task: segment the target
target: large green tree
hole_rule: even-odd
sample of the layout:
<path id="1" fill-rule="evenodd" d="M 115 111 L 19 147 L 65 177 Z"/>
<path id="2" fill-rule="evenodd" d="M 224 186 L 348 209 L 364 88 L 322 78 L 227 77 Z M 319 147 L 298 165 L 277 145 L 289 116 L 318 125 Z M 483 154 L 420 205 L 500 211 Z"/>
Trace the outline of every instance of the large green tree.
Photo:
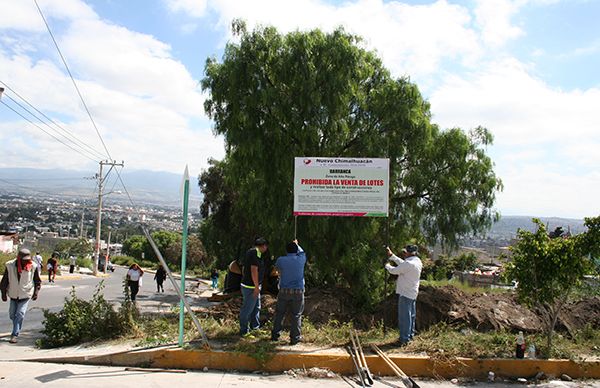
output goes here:
<path id="1" fill-rule="evenodd" d="M 392 243 L 398 244 L 410 237 L 455 244 L 460 235 L 481 231 L 490 225 L 496 214 L 492 208 L 501 183 L 493 171 L 493 164 L 485 151 L 493 138 L 485 128 L 477 128 L 467 133 L 458 128 L 443 130 L 431 122 L 429 104 L 421 95 L 416 85 L 407 78 L 393 78 L 374 53 L 364 49 L 360 39 L 339 29 L 329 34 L 319 30 L 281 34 L 272 26 L 248 32 L 243 22 L 235 21 L 232 28 L 238 40 L 227 44 L 222 61 L 208 59 L 202 86 L 209 94 L 204 109 L 214 121 L 214 132 L 225 137 L 226 157 L 220 164 L 224 187 L 234 193 L 229 204 L 229 229 L 224 229 L 226 223 L 218 222 L 216 214 L 208 214 L 206 230 L 218 235 L 226 235 L 239 225 L 244 232 L 265 235 L 272 241 L 273 252 L 282 252 L 285 242 L 293 238 L 293 156 L 314 156 L 390 157 L 390 234 Z M 309 279 L 320 283 L 352 286 L 358 303 L 372 302 L 382 284 L 381 259 L 384 255 L 381 246 L 388 241 L 386 220 L 376 219 L 301 217 L 298 221 L 298 238 L 305 245 L 310 257 Z M 205 204 L 210 207 L 219 195 L 205 192 Z M 254 235 L 246 235 L 244 242 L 248 246 Z"/>

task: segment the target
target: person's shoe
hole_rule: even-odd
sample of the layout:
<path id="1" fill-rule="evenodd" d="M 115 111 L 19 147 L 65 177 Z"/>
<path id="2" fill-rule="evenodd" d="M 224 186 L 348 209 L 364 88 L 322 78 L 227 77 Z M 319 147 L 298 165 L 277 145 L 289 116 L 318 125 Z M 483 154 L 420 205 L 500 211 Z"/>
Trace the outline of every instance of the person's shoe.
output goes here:
<path id="1" fill-rule="evenodd" d="M 252 340 L 256 339 L 256 338 L 253 334 L 249 332 L 249 333 L 244 334 L 242 337 L 245 339 Z"/>
<path id="2" fill-rule="evenodd" d="M 290 341 L 290 345 L 293 346 L 301 342 L 301 338 L 296 338 L 298 339 L 293 339 Z"/>
<path id="3" fill-rule="evenodd" d="M 17 343 L 17 336 L 11 336 L 10 341 L 9 339 L 9 343 L 13 343 L 11 344 Z"/>

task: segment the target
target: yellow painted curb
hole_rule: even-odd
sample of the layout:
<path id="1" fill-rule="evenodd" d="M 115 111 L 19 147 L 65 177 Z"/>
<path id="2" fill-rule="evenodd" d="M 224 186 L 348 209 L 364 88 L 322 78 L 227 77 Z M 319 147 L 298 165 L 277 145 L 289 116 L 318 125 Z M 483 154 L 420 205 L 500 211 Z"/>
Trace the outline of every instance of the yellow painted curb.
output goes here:
<path id="1" fill-rule="evenodd" d="M 55 279 L 58 281 L 69 280 L 79 280 L 83 277 L 80 275 L 57 275 Z"/>
<path id="2" fill-rule="evenodd" d="M 80 363 L 102 365 L 141 366 L 161 368 L 186 369 L 202 369 L 206 367 L 210 369 L 280 372 L 292 369 L 301 369 L 314 367 L 327 368 L 339 374 L 354 374 L 354 366 L 349 355 L 345 354 L 277 353 L 263 366 L 246 354 L 234 352 L 169 349 L 156 349 L 145 351 L 125 352 L 102 356 L 70 357 L 55 359 L 39 359 L 34 361 L 70 363 Z M 566 374 L 574 378 L 600 378 L 600 361 L 592 361 L 550 360 L 480 359 L 459 358 L 443 360 L 417 356 L 410 357 L 390 355 L 390 358 L 410 376 L 441 378 L 467 377 L 485 379 L 490 370 L 500 377 L 532 377 L 542 370 L 547 376 L 558 376 Z M 374 374 L 385 375 L 394 375 L 389 367 L 377 356 L 365 356 L 370 369 Z"/>

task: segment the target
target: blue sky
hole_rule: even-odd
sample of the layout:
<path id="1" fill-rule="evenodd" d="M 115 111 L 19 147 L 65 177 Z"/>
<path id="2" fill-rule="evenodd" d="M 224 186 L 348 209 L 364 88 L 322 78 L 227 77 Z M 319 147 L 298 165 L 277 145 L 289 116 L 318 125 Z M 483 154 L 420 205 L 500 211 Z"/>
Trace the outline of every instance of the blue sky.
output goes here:
<path id="1" fill-rule="evenodd" d="M 220 57 L 230 36 L 229 28 L 232 18 L 244 18 L 250 27 L 260 24 L 274 25 L 283 32 L 319 28 L 329 31 L 341 25 L 364 38 L 366 47 L 376 51 L 394 76 L 409 75 L 432 105 L 433 120 L 445 128 L 458 126 L 466 130 L 482 124 L 495 135 L 495 144 L 489 150 L 506 188 L 498 196 L 497 207 L 502 214 L 578 217 L 600 214 L 600 62 L 600 0 L 495 0 L 433 1 L 217 0 L 38 0 L 113 157 L 126 162 L 127 168 L 181 172 L 187 162 L 193 175 L 202 171 L 208 158 L 223 158 L 223 140 L 212 135 L 210 122 L 201 108 L 205 97 L 198 86 L 207 56 Z M 0 0 L 0 79 L 99 152 L 104 151 L 89 122 L 32 0 Z M 95 170 L 98 165 L 54 140 L 0 104 L 0 167 L 57 167 Z M 1 101 L 16 108 L 8 97 L 15 95 L 8 90 Z"/>

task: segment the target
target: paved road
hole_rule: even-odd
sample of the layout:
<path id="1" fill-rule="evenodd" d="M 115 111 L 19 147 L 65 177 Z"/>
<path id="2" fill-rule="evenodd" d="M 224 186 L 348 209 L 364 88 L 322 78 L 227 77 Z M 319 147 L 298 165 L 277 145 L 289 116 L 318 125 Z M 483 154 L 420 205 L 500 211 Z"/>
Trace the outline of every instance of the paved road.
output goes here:
<path id="1" fill-rule="evenodd" d="M 102 280 L 104 284 L 103 295 L 109 302 L 120 303 L 123 299 L 123 282 L 126 272 L 125 268 L 117 267 L 114 273 L 109 273 L 105 279 L 88 275 L 74 274 L 56 278 L 55 283 L 48 283 L 46 278 L 44 278 L 38 301 L 30 301 L 21 337 L 25 345 L 31 345 L 35 339 L 41 337 L 43 314 L 42 309 L 48 309 L 52 311 L 60 311 L 66 298 L 74 285 L 78 297 L 90 300 L 97 286 Z M 165 283 L 165 292 L 160 294 L 156 293 L 156 287 L 152 273 L 145 273 L 143 284 L 138 295 L 138 305 L 142 311 L 168 311 L 174 306 L 178 306 L 179 299 L 168 279 Z M 8 317 L 8 303 L 2 303 L 0 309 L 0 340 L 6 341 L 12 329 L 12 323 Z M 200 299 L 191 299 L 192 305 L 198 305 L 203 303 Z M 201 288 L 207 288 L 203 284 Z"/>

